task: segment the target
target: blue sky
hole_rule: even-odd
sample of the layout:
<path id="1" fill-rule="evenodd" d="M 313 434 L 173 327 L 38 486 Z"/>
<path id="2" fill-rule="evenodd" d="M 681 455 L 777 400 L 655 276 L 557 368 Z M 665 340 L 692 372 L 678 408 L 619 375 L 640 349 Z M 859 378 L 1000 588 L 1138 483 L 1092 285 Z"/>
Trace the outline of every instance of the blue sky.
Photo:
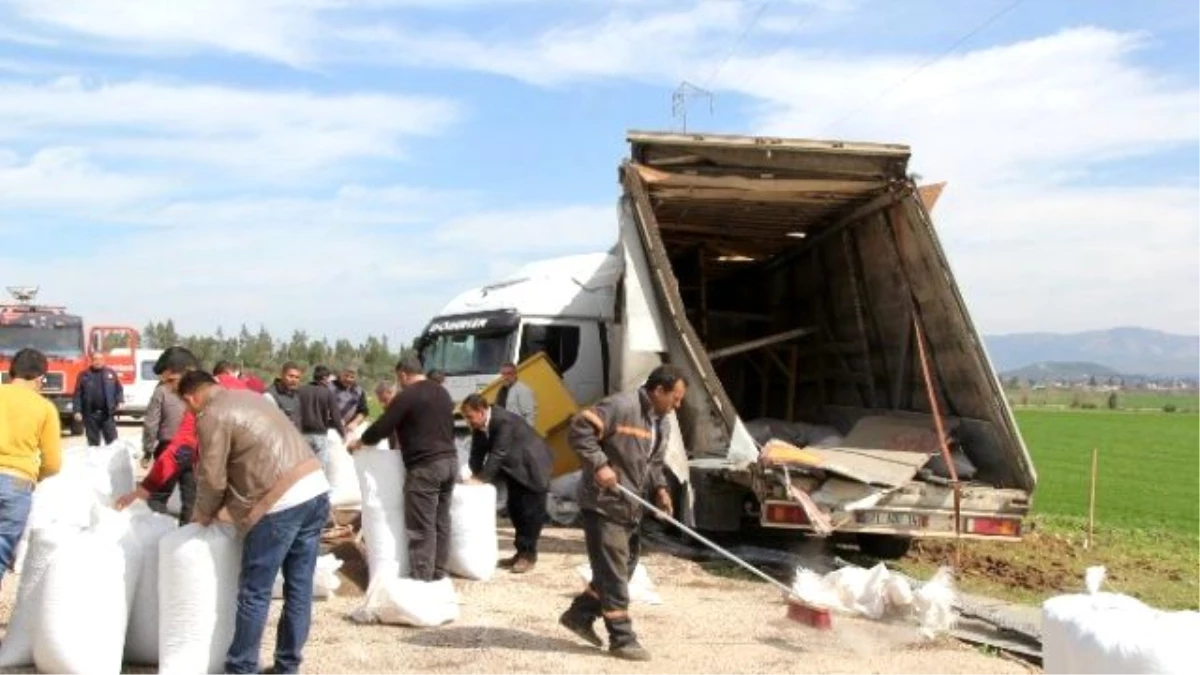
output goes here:
<path id="1" fill-rule="evenodd" d="M 185 332 L 263 323 L 272 330 L 354 337 L 383 332 L 407 340 L 455 293 L 509 272 L 525 260 L 607 248 L 615 236 L 616 173 L 627 129 L 675 129 L 670 93 L 684 79 L 713 91 L 713 109 L 695 100 L 688 125 L 695 130 L 910 143 L 916 172 L 950 185 L 933 216 L 977 324 L 984 332 L 1063 331 L 1135 324 L 1192 334 L 1200 330 L 1200 183 L 1197 6 L 1186 2 L 984 1 L 752 0 L 214 0 L 190 2 L 0 0 L 0 236 L 0 282 L 41 284 L 43 300 L 66 303 L 91 321 L 143 323 L 172 316 Z M 991 19 L 949 54 L 948 48 Z"/>

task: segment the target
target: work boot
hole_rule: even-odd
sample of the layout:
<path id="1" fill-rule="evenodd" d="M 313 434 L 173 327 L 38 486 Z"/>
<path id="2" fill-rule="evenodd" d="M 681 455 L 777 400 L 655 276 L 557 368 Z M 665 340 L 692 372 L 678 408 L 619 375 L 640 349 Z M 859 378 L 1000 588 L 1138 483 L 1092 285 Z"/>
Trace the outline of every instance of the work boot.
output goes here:
<path id="1" fill-rule="evenodd" d="M 510 571 L 515 574 L 523 574 L 533 570 L 536 564 L 536 558 L 527 554 L 518 554 L 514 559 Z"/>
<path id="2" fill-rule="evenodd" d="M 632 661 L 639 661 L 643 662 L 652 660 L 649 652 L 636 641 L 622 645 L 614 645 L 610 647 L 609 651 L 612 656 L 625 660 Z"/>
<path id="3" fill-rule="evenodd" d="M 627 616 L 620 618 L 611 618 L 605 617 L 604 621 L 609 635 L 609 652 L 615 657 L 631 661 L 650 661 L 650 653 L 640 645 L 632 628 L 632 620 Z"/>
<path id="4" fill-rule="evenodd" d="M 521 553 L 517 553 L 512 556 L 508 558 L 502 559 L 498 562 L 498 567 L 502 569 L 508 569 L 512 568 L 521 557 Z"/>
<path id="5" fill-rule="evenodd" d="M 578 637 L 597 648 L 602 647 L 603 641 L 594 629 L 594 619 L 589 619 L 581 615 L 572 612 L 572 610 L 568 610 L 560 616 L 559 623 Z"/>
<path id="6" fill-rule="evenodd" d="M 586 593 L 576 596 L 571 605 L 560 617 L 559 623 L 586 642 L 597 648 L 602 647 L 603 641 L 596 632 L 594 626 L 595 621 L 601 613 L 599 600 Z"/>

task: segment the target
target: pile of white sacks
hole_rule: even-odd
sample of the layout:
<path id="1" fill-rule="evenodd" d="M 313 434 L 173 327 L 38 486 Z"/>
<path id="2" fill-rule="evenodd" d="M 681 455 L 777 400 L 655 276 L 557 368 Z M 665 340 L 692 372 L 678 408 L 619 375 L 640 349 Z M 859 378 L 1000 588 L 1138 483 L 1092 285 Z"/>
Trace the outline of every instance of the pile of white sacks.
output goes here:
<path id="1" fill-rule="evenodd" d="M 178 526 L 176 518 L 155 513 L 141 502 L 120 513 L 110 508 L 115 498 L 135 488 L 134 462 L 139 449 L 128 440 L 101 447 L 73 446 L 65 449 L 61 473 L 42 482 L 35 491 L 27 531 L 17 550 L 18 593 L 4 642 L 0 643 L 0 668 L 36 667 L 42 673 L 120 672 L 123 663 L 158 667 L 161 673 L 219 673 L 234 631 L 242 541 L 233 525 Z M 339 438 L 331 434 L 329 475 L 333 508 L 362 510 L 363 536 L 367 545 L 370 582 L 363 604 L 351 615 L 356 621 L 423 626 L 437 626 L 459 618 L 458 597 L 451 581 L 421 582 L 406 578 L 409 570 L 403 511 L 404 470 L 399 453 L 386 447 L 366 448 L 352 458 Z M 498 560 L 495 487 L 459 484 L 453 492 L 449 572 L 465 579 L 486 580 L 493 576 Z M 341 562 L 329 554 L 318 559 L 313 591 L 316 599 L 329 598 L 338 587 Z M 272 597 L 282 597 L 282 577 L 277 577 Z"/>
<path id="2" fill-rule="evenodd" d="M 367 550 L 369 582 L 363 603 L 352 613 L 351 618 L 360 623 L 380 623 L 431 627 L 455 621 L 459 616 L 459 598 L 449 577 L 437 582 L 421 582 L 409 578 L 408 544 L 403 508 L 404 467 L 399 453 L 389 449 L 385 440 L 376 447 L 366 447 L 355 453 L 353 460 L 358 474 L 362 507 L 362 534 Z M 494 574 L 499 555 L 496 533 L 496 489 L 490 485 L 468 485 L 459 483 L 454 489 L 451 508 L 452 532 L 448 571 L 457 576 L 474 580 L 488 580 Z"/>
<path id="3" fill-rule="evenodd" d="M 0 668 L 36 667 L 42 673 L 120 672 L 123 663 L 158 667 L 161 673 L 219 673 L 234 630 L 241 543 L 234 526 L 224 524 L 178 527 L 176 518 L 154 513 L 141 502 L 120 513 L 110 507 L 116 497 L 133 490 L 135 446 L 126 440 L 102 447 L 73 446 L 65 449 L 61 473 L 42 482 L 35 491 L 26 533 L 17 551 L 18 591 L 4 641 L 0 645 Z M 317 599 L 329 598 L 338 585 L 337 570 L 342 563 L 332 556 L 319 558 L 312 591 Z M 277 598 L 283 581 L 276 580 Z"/>

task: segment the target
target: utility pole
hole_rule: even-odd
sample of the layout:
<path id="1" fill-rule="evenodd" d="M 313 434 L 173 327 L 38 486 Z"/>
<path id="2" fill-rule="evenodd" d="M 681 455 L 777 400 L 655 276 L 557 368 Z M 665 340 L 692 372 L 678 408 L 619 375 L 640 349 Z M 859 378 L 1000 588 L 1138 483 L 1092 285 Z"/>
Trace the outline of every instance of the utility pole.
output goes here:
<path id="1" fill-rule="evenodd" d="M 713 111 L 713 96 L 710 91 L 696 86 L 687 81 L 682 81 L 672 94 L 672 113 L 673 117 L 681 120 L 681 130 L 686 133 L 687 129 L 688 103 L 690 99 L 701 97 L 708 99 L 710 116 Z"/>

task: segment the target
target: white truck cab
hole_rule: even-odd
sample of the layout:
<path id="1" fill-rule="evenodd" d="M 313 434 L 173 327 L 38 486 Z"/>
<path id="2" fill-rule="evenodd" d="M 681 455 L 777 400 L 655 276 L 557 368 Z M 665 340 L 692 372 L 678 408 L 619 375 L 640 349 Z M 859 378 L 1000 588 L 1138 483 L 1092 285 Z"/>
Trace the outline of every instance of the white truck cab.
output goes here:
<path id="1" fill-rule="evenodd" d="M 153 373 L 154 365 L 165 350 L 157 349 L 140 349 L 136 350 L 134 361 L 134 383 L 124 386 L 124 393 L 125 403 L 119 416 L 137 419 L 141 419 L 145 414 L 149 402 L 158 383 L 158 377 Z M 130 353 L 126 347 L 112 350 L 113 355 Z"/>
<path id="2" fill-rule="evenodd" d="M 464 292 L 452 300 L 428 325 L 419 340 L 419 350 L 425 369 L 445 372 L 445 384 L 455 402 L 482 390 L 498 376 L 503 363 L 518 363 L 537 352 L 544 352 L 559 372 L 566 387 L 579 403 L 591 403 L 607 393 L 610 354 L 609 328 L 613 315 L 616 287 L 623 269 L 620 257 L 610 253 L 595 253 L 550 259 L 529 264 L 502 281 Z"/>

